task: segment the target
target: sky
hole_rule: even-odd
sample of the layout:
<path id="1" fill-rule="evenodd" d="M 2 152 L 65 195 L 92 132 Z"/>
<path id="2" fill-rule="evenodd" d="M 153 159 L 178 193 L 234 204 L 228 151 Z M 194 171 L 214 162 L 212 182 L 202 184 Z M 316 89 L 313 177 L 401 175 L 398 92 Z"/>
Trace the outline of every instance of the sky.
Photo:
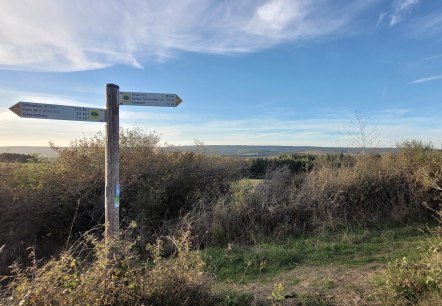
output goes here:
<path id="1" fill-rule="evenodd" d="M 176 108 L 164 107 L 120 106 L 120 126 L 126 128 L 137 128 L 158 134 L 164 144 L 189 145 L 196 141 L 209 145 L 225 145 L 356 146 L 351 137 L 358 134 L 357 117 L 365 119 L 367 133 L 377 131 L 373 146 L 392 147 L 405 140 L 420 140 L 441 148 L 442 141 L 442 0 L 246 0 L 238 1 L 216 0 L 85 0 L 70 1 L 49 0 L 0 0 L 0 146 L 47 146 L 50 141 L 59 146 L 66 146 L 73 140 L 104 131 L 104 123 L 21 118 L 7 109 L 19 101 L 105 108 L 105 83 L 117 84 L 123 92 L 175 93 L 184 101 Z"/>

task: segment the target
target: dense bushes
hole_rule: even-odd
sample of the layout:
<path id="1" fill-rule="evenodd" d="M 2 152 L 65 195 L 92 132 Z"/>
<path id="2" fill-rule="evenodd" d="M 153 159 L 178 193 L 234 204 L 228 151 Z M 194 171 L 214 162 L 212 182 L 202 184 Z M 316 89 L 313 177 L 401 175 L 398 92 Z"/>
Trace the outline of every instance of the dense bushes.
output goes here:
<path id="1" fill-rule="evenodd" d="M 9 153 L 1 153 L 0 156 L 0 162 L 10 162 L 25 163 L 38 161 L 38 159 L 36 156 L 27 154 Z"/>
<path id="2" fill-rule="evenodd" d="M 317 155 L 309 154 L 297 154 L 294 153 L 290 154 L 285 154 L 274 157 L 266 158 L 268 157 L 260 158 L 262 157 L 251 159 L 249 160 L 247 166 L 248 175 L 252 178 L 263 178 L 267 172 L 277 169 L 285 167 L 292 171 L 294 173 L 298 173 L 310 171 L 313 167 Z"/>
<path id="3" fill-rule="evenodd" d="M 210 241 L 224 245 L 230 242 L 258 242 L 273 237 L 282 237 L 290 233 L 295 233 L 306 226 L 306 221 L 303 213 L 295 203 L 296 182 L 290 170 L 285 167 L 267 173 L 266 177 L 263 181 L 245 179 L 238 182 L 232 183 L 230 192 L 226 195 L 219 198 L 212 208 L 211 214 L 205 214 L 203 217 L 210 220 L 196 220 L 199 232 L 204 231 L 210 234 Z M 205 224 L 207 228 L 201 228 L 201 224 Z"/>
<path id="4" fill-rule="evenodd" d="M 309 174 L 298 195 L 299 205 L 306 208 L 306 213 L 312 216 L 312 222 L 321 226 L 333 227 L 350 224 L 365 225 L 371 225 L 379 223 L 417 221 L 428 218 L 428 213 L 422 204 L 432 202 L 431 193 L 422 185 L 417 180 L 414 173 L 402 167 L 401 160 L 397 161 L 396 157 L 386 156 L 381 159 L 370 159 L 360 160 L 352 167 L 343 167 L 336 169 L 328 167 L 322 167 Z"/>
<path id="5" fill-rule="evenodd" d="M 394 305 L 438 305 L 442 299 L 442 207 L 433 207 L 434 213 L 438 215 L 439 222 L 439 226 L 433 229 L 427 240 L 427 248 L 422 250 L 422 256 L 420 259 L 413 261 L 405 257 L 392 263 L 387 274 L 386 281 L 386 303 Z M 417 180 L 429 189 L 434 191 L 432 199 L 440 202 L 442 198 L 442 157 L 440 152 L 435 152 L 430 146 L 423 146 L 420 142 L 412 141 L 404 143 L 401 147 L 401 155 L 408 158 L 408 166 L 417 169 Z"/>
<path id="6" fill-rule="evenodd" d="M 320 229 L 354 225 L 369 226 L 388 223 L 406 223 L 431 219 L 432 210 L 439 210 L 440 194 L 436 188 L 442 180 L 442 153 L 416 142 L 405 142 L 397 153 L 361 157 L 341 154 L 318 156 L 290 155 L 277 158 L 265 166 L 266 172 L 251 172 L 260 179 L 250 179 L 250 164 L 247 160 L 159 148 L 159 138 L 153 134 L 147 134 L 137 130 L 122 130 L 120 142 L 121 211 L 122 228 L 126 227 L 134 219 L 139 224 L 133 236 L 139 236 L 137 247 L 143 253 L 142 247 L 156 237 L 173 233 L 183 225 L 190 226 L 196 243 L 227 245 L 232 242 L 253 243 L 265 239 L 273 239 Z M 59 157 L 53 162 L 42 161 L 23 164 L 13 163 L 0 163 L 0 274 L 10 274 L 8 267 L 16 259 L 30 266 L 28 247 L 33 246 L 36 257 L 47 259 L 77 239 L 79 233 L 103 223 L 104 183 L 104 155 L 103 136 L 99 134 L 93 138 L 76 140 L 68 149 L 58 149 Z M 256 166 L 263 161 L 256 160 Z"/>
<path id="7" fill-rule="evenodd" d="M 26 248 L 34 246 L 37 257 L 47 257 L 55 253 L 65 244 L 68 237 L 74 240 L 78 234 L 104 222 L 104 135 L 98 134 L 94 137 L 77 140 L 68 148 L 55 148 L 58 152 L 58 158 L 53 162 L 39 162 L 23 164 L 0 163 L 0 241 L 0 247 L 5 246 L 0 254 L 0 274 L 8 273 L 8 266 L 14 260 L 19 259 L 23 262 L 27 261 Z M 191 152 L 171 152 L 159 149 L 159 138 L 153 134 L 147 134 L 138 130 L 122 130 L 120 138 L 120 179 L 122 188 L 121 209 L 121 220 L 126 224 L 131 220 L 137 219 L 140 225 L 139 230 L 148 241 L 153 240 L 152 233 L 157 232 L 164 219 L 173 219 L 189 211 L 194 203 L 204 196 L 215 195 L 226 190 L 229 181 L 238 178 L 242 169 L 242 161 L 225 157 L 210 156 Z"/>
<path id="8" fill-rule="evenodd" d="M 313 171 L 306 173 L 293 173 L 287 166 L 268 171 L 263 180 L 251 180 L 247 179 L 231 184 L 230 192 L 222 196 L 214 203 L 201 205 L 204 209 L 193 213 L 194 232 L 208 239 L 209 243 L 214 242 L 225 245 L 231 242 L 255 242 L 265 238 L 299 234 L 318 229 L 333 229 L 350 226 L 376 226 L 390 224 L 403 224 L 432 221 L 433 210 L 439 210 L 440 198 L 438 192 L 431 188 L 426 180 L 440 181 L 442 172 L 438 170 L 442 162 L 442 153 L 414 144 L 405 143 L 399 152 L 385 155 L 358 156 L 328 155 L 316 157 Z"/>
<path id="9" fill-rule="evenodd" d="M 148 246 L 150 260 L 142 262 L 134 247 L 136 243 L 128 237 L 123 237 L 112 241 L 107 245 L 90 235 L 85 235 L 84 239 L 73 245 L 69 250 L 62 252 L 58 259 L 52 259 L 39 268 L 35 263 L 26 270 L 21 270 L 18 266 L 14 266 L 14 277 L 8 286 L 8 302 L 12 305 L 165 305 L 212 305 L 214 300 L 210 293 L 210 288 L 203 270 L 204 264 L 198 252 L 191 251 L 190 242 L 190 235 L 189 231 L 184 231 L 179 238 L 168 238 L 173 247 L 173 254 L 167 258 L 161 257 L 164 241 L 158 240 L 156 244 Z"/>

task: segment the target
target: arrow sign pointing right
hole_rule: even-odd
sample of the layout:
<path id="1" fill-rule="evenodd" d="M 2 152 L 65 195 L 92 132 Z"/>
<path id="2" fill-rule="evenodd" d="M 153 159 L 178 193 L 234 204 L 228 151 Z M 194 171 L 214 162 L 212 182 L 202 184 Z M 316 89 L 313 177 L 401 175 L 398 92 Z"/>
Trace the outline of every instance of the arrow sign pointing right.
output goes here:
<path id="1" fill-rule="evenodd" d="M 123 105 L 151 106 L 168 107 L 175 107 L 179 105 L 182 101 L 182 100 L 179 96 L 175 94 L 153 93 L 126 92 L 120 92 L 120 104 Z"/>
<path id="2" fill-rule="evenodd" d="M 83 107 L 48 104 L 29 102 L 19 102 L 9 108 L 9 109 L 20 117 L 25 118 L 49 119 L 82 121 L 105 122 L 105 110 L 103 109 Z"/>

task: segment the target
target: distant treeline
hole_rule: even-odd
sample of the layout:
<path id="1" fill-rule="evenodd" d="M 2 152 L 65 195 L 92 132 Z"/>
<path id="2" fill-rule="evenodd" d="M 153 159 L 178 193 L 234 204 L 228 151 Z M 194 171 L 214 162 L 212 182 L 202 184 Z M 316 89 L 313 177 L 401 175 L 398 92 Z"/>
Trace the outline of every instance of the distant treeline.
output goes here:
<path id="1" fill-rule="evenodd" d="M 38 158 L 36 156 L 27 154 L 9 153 L 0 153 L 0 162 L 12 162 L 23 163 L 34 162 L 38 161 Z"/>
<path id="2" fill-rule="evenodd" d="M 267 172 L 276 170 L 277 169 L 285 167 L 293 173 L 304 173 L 313 170 L 314 165 L 320 162 L 325 162 L 333 164 L 337 167 L 345 165 L 350 165 L 355 162 L 355 158 L 350 155 L 341 153 L 339 154 L 314 154 L 292 153 L 284 154 L 274 157 L 261 157 L 249 159 L 248 164 L 248 173 L 251 178 L 263 178 Z"/>

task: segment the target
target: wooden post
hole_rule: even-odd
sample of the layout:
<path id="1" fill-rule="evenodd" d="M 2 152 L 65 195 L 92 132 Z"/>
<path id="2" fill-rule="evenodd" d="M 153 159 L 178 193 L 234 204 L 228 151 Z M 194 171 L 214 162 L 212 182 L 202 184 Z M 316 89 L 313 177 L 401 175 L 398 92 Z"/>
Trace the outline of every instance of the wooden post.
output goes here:
<path id="1" fill-rule="evenodd" d="M 106 132 L 105 155 L 105 241 L 108 242 L 111 237 L 118 235 L 119 229 L 119 204 L 120 200 L 119 169 L 119 86 L 112 84 L 106 84 Z"/>

